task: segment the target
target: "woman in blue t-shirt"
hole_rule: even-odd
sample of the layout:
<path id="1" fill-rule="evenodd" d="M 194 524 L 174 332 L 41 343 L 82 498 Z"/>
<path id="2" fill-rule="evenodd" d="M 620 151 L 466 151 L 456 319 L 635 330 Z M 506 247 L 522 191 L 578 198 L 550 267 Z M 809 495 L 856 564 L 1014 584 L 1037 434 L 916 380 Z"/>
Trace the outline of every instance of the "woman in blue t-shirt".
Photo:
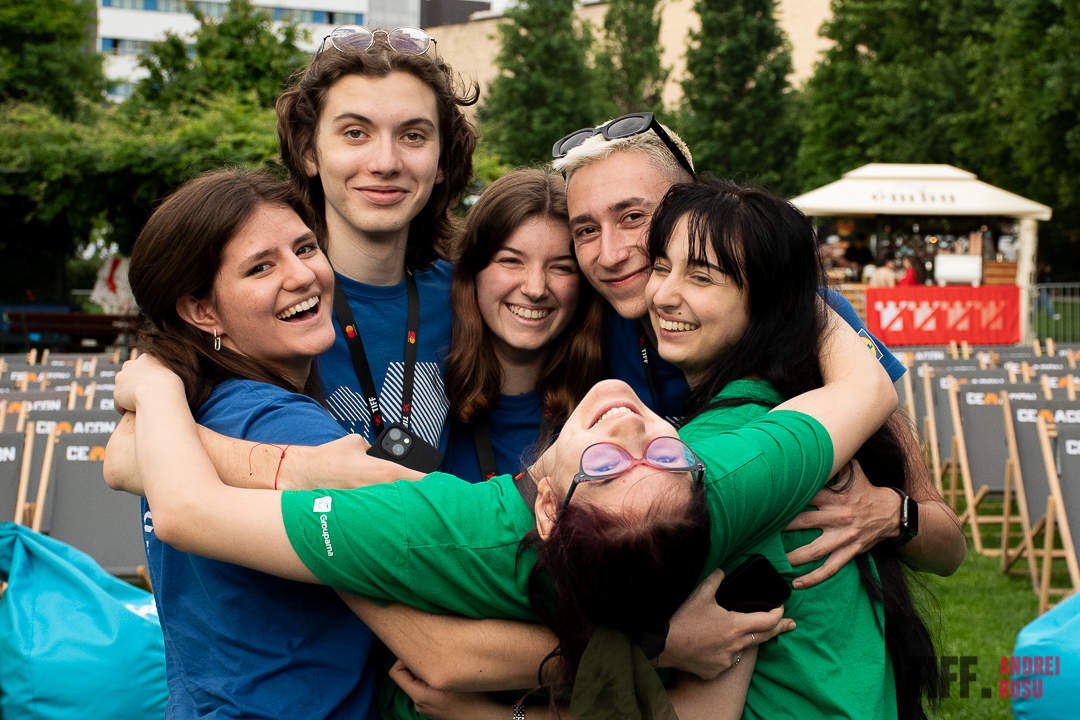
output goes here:
<path id="1" fill-rule="evenodd" d="M 535 456 L 536 445 L 545 446 L 582 397 L 601 377 L 602 303 L 590 284 L 582 279 L 572 248 L 563 178 L 539 169 L 520 169 L 490 184 L 470 211 L 457 245 L 451 292 L 454 315 L 453 337 L 445 375 L 453 422 L 442 471 L 474 482 L 500 474 L 515 474 Z"/>
<path id="2" fill-rule="evenodd" d="M 342 437 L 344 432 L 313 398 L 319 386 L 311 362 L 335 341 L 331 318 L 333 274 L 322 248 L 307 224 L 308 209 L 286 184 L 262 173 L 232 170 L 206 174 L 177 190 L 155 211 L 135 243 L 129 276 L 136 300 L 149 322 L 138 338 L 138 348 L 157 357 L 182 378 L 189 405 L 198 422 L 224 435 L 280 446 L 283 459 L 290 444 L 318 445 Z M 156 539 L 151 510 L 143 500 L 144 534 L 149 570 L 165 640 L 169 690 L 167 718 L 378 718 L 373 664 L 368 662 L 375 636 L 329 588 L 278 578 L 239 566 L 181 552 Z"/>

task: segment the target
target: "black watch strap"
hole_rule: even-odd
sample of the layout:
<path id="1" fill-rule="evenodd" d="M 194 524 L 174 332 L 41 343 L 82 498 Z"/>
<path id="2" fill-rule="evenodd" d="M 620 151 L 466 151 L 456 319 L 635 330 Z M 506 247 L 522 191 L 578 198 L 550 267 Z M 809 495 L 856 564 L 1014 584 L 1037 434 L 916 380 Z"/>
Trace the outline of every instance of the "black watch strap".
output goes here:
<path id="1" fill-rule="evenodd" d="M 919 529 L 918 503 L 899 488 L 888 486 L 901 497 L 900 516 L 900 527 L 901 533 L 898 537 L 886 541 L 890 546 L 896 548 L 905 545 L 918 535 Z"/>

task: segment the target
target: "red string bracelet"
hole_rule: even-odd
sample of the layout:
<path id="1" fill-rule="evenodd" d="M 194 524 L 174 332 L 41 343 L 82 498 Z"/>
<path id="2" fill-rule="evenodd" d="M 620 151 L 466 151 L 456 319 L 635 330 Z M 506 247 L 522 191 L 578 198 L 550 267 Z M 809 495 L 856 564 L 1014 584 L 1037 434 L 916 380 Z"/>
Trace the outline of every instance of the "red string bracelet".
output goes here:
<path id="1" fill-rule="evenodd" d="M 274 481 L 274 489 L 277 490 L 278 488 L 278 477 L 280 470 L 282 464 L 287 450 L 292 445 L 286 445 L 285 449 L 283 449 L 275 472 Z"/>
<path id="2" fill-rule="evenodd" d="M 249 476 L 253 475 L 253 471 L 251 459 L 251 455 L 256 448 L 262 445 L 266 445 L 272 447 L 283 450 L 282 451 L 274 476 L 274 489 L 278 490 L 278 477 L 286 452 L 291 445 L 287 445 L 283 448 L 271 443 L 256 443 L 249 451 Z"/>

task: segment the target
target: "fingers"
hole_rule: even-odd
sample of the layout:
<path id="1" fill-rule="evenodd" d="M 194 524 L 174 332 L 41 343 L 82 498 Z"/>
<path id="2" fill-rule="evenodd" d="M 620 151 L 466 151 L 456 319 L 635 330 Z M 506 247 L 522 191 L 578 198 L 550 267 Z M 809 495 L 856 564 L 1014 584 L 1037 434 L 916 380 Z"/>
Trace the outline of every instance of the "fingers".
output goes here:
<path id="1" fill-rule="evenodd" d="M 784 607 L 781 606 L 768 612 L 746 613 L 729 612 L 731 628 L 734 634 L 745 636 L 748 641 L 753 633 L 758 639 L 775 628 L 783 618 Z"/>
<path id="2" fill-rule="evenodd" d="M 767 616 L 771 619 L 775 617 L 776 621 L 770 628 L 760 631 L 752 632 L 751 643 L 748 647 L 752 647 L 764 643 L 780 634 L 794 630 L 796 625 L 794 620 L 783 617 L 784 607 L 782 606 L 773 611 L 762 614 Z"/>
<path id="3" fill-rule="evenodd" d="M 415 689 L 427 686 L 424 682 L 415 676 L 401 660 L 397 660 L 388 673 L 391 678 L 404 690 L 411 696 L 410 689 Z"/>
<path id="4" fill-rule="evenodd" d="M 857 555 L 857 548 L 852 545 L 846 545 L 830 554 L 827 560 L 821 566 L 810 573 L 794 580 L 792 584 L 795 589 L 805 589 L 817 585 L 833 576 L 849 561 Z"/>
<path id="5" fill-rule="evenodd" d="M 725 575 L 723 570 L 717 568 L 704 579 L 699 585 L 700 592 L 709 594 L 714 596 Z"/>
<path id="6" fill-rule="evenodd" d="M 794 567 L 821 559 L 843 547 L 851 543 L 854 538 L 850 533 L 829 532 L 823 534 L 810 543 L 795 549 L 787 554 L 788 561 Z"/>

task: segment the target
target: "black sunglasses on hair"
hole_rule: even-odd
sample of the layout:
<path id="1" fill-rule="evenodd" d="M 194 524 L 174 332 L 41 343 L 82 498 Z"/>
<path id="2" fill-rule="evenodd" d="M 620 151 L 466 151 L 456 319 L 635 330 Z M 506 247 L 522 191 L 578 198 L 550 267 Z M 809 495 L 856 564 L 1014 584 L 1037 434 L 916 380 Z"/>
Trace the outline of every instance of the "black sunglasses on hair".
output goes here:
<path id="1" fill-rule="evenodd" d="M 555 143 L 552 150 L 552 156 L 556 159 L 564 157 L 574 148 L 579 146 L 589 138 L 601 133 L 607 141 L 629 137 L 652 130 L 664 143 L 672 155 L 692 177 L 696 175 L 689 161 L 668 133 L 649 111 L 624 115 L 595 128 L 583 128 L 567 135 Z"/>

